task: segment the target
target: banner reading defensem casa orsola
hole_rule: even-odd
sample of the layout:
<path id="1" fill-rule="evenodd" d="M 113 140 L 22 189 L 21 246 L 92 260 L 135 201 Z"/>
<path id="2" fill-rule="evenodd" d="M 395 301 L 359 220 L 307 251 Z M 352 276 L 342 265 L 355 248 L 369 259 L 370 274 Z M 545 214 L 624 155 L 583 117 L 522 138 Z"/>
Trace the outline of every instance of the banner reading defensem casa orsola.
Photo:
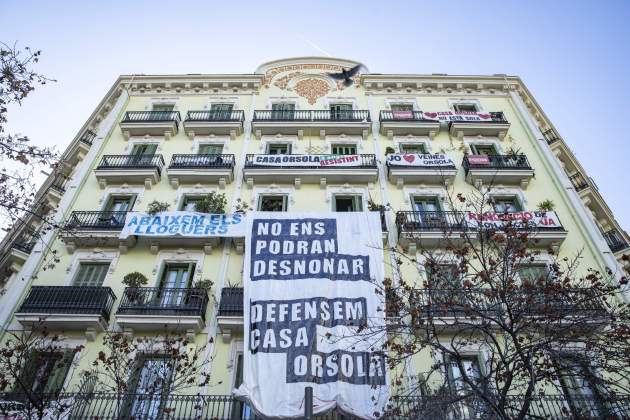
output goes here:
<path id="1" fill-rule="evenodd" d="M 162 212 L 152 215 L 146 213 L 132 212 L 127 214 L 124 226 L 118 238 L 124 239 L 130 236 L 165 237 L 171 236 L 192 237 L 245 237 L 245 215 L 240 213 L 228 214 L 212 214 L 183 211 L 174 211 L 172 212 Z"/>
<path id="2" fill-rule="evenodd" d="M 244 270 L 244 358 L 243 383 L 233 394 L 246 401 L 262 416 L 277 418 L 301 417 L 304 413 L 304 388 L 313 387 L 314 413 L 321 413 L 337 407 L 348 414 L 370 419 L 382 414 L 388 399 L 388 374 L 384 357 L 384 316 L 382 296 L 376 293 L 384 278 L 384 267 L 380 219 L 378 214 L 369 212 L 341 213 L 248 213 Z"/>

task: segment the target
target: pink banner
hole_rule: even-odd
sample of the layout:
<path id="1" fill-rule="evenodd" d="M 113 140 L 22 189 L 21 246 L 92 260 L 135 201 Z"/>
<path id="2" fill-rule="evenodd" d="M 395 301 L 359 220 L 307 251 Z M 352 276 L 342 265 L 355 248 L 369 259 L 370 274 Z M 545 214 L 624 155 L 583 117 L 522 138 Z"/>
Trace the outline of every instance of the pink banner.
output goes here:
<path id="1" fill-rule="evenodd" d="M 486 155 L 468 155 L 467 159 L 470 165 L 485 166 L 490 166 L 491 163 L 489 157 Z"/>
<path id="2" fill-rule="evenodd" d="M 466 112 L 444 111 L 439 112 L 423 112 L 423 118 L 426 120 L 447 121 L 448 122 L 456 121 L 463 122 L 469 121 L 474 122 L 481 122 L 485 121 L 488 122 L 492 121 L 492 117 L 490 113 L 482 112 Z"/>
<path id="3" fill-rule="evenodd" d="M 392 111 L 392 115 L 394 119 L 413 119 L 414 115 L 413 116 L 413 111 Z"/>

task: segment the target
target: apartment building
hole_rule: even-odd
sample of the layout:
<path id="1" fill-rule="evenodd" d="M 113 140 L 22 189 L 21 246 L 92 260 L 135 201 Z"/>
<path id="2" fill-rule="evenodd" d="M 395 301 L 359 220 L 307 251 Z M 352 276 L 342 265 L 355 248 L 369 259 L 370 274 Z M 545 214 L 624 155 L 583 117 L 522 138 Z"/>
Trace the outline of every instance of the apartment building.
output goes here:
<path id="1" fill-rule="evenodd" d="M 211 192 L 225 194 L 228 214 L 244 206 L 257 211 L 292 212 L 360 212 L 373 210 L 375 205 L 390 205 L 381 214 L 383 244 L 414 256 L 420 247 L 441 247 L 443 232 L 431 228 L 431 220 L 456 223 L 447 196 L 491 186 L 496 213 L 534 211 L 539 202 L 554 200 L 554 225 L 539 228 L 538 246 L 568 257 L 582 250 L 585 266 L 619 271 L 622 255 L 630 250 L 630 240 L 571 151 L 518 76 L 471 76 L 359 73 L 350 86 L 328 76 L 360 63 L 343 59 L 306 57 L 277 60 L 260 65 L 253 74 L 120 75 L 65 151 L 59 171 L 48 178 L 37 195 L 38 212 L 54 218 L 65 229 L 44 231 L 35 217 L 14 228 L 3 241 L 0 265 L 6 291 L 0 299 L 0 321 L 6 332 L 42 328 L 62 332 L 70 343 L 86 346 L 75 358 L 78 370 L 97 354 L 105 330 L 118 330 L 134 336 L 157 335 L 166 327 L 178 330 L 195 343 L 207 345 L 214 385 L 190 393 L 227 395 L 241 382 L 243 354 L 243 252 L 247 245 L 242 238 L 198 237 L 120 237 L 128 212 L 143 212 L 154 200 L 169 204 L 169 210 L 194 211 L 198 202 Z M 134 272 L 143 273 L 150 282 L 141 288 L 147 299 L 134 300 L 122 282 L 124 275 Z M 194 283 L 209 280 L 213 284 L 210 295 L 189 299 Z M 59 261 L 46 271 L 53 250 Z M 76 389 L 80 383 L 65 382 L 65 389 Z M 418 153 L 426 157 L 424 162 L 413 162 Z M 320 165 L 321 155 L 334 156 Z M 207 404 L 226 403 L 208 399 Z"/>

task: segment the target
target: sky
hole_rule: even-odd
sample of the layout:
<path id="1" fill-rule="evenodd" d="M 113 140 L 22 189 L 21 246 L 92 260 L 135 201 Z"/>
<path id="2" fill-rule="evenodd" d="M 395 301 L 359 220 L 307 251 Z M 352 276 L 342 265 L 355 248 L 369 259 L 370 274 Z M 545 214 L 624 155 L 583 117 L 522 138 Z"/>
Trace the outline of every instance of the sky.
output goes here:
<path id="1" fill-rule="evenodd" d="M 623 121 L 630 121 L 630 1 L 483 1 L 351 2 L 329 1 L 222 1 L 124 1 L 88 2 L 0 0 L 0 41 L 43 50 L 36 70 L 57 81 L 37 89 L 20 107 L 10 107 L 8 130 L 28 135 L 36 145 L 56 145 L 61 152 L 67 146 L 119 74 L 202 73 L 253 73 L 258 65 L 266 61 L 297 56 L 329 55 L 364 62 L 372 73 L 510 74 L 520 76 L 599 188 L 623 228 L 630 231 L 630 186 L 630 139 Z"/>

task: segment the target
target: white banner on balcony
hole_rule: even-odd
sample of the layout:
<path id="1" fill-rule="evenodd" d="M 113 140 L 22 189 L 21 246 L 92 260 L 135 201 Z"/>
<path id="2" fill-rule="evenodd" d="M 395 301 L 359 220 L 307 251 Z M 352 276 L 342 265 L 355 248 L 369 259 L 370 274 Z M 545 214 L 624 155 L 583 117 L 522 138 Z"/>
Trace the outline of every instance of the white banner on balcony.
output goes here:
<path id="1" fill-rule="evenodd" d="M 387 161 L 390 166 L 401 166 L 424 167 L 450 167 L 454 166 L 453 160 L 448 156 L 444 154 L 389 154 L 387 157 Z"/>
<path id="2" fill-rule="evenodd" d="M 171 237 L 175 236 L 186 237 L 245 237 L 245 214 L 235 213 L 230 215 L 222 214 L 212 214 L 183 211 L 173 211 L 171 212 L 161 212 L 154 215 L 138 212 L 131 212 L 127 214 L 124 226 L 119 236 L 120 239 L 125 239 L 129 236 L 162 237 Z"/>
<path id="3" fill-rule="evenodd" d="M 248 164 L 254 166 L 298 167 L 353 167 L 362 165 L 362 160 L 360 155 L 253 155 L 252 160 Z"/>
<path id="4" fill-rule="evenodd" d="M 321 413 L 336 407 L 349 414 L 369 419 L 377 417 L 375 413 L 383 413 L 388 397 L 388 373 L 382 350 L 385 341 L 383 299 L 376 291 L 383 285 L 384 270 L 380 216 L 372 212 L 336 213 L 259 213 L 248 213 L 244 273 L 244 358 L 243 383 L 233 394 L 246 401 L 260 415 L 275 418 L 292 418 L 304 416 L 304 388 L 313 387 L 314 413 Z"/>
<path id="5" fill-rule="evenodd" d="M 522 212 L 500 213 L 489 212 L 481 214 L 470 212 L 465 212 L 465 221 L 467 226 L 475 228 L 496 229 L 504 228 L 508 224 L 515 228 L 527 228 L 531 229 L 542 228 L 546 229 L 557 228 L 563 228 L 557 215 L 554 211 L 548 211 L 544 212 L 538 211 L 520 211 Z"/>
<path id="6" fill-rule="evenodd" d="M 492 117 L 490 113 L 484 112 L 470 112 L 466 111 L 462 112 L 450 111 L 442 111 L 438 112 L 423 112 L 423 119 L 428 120 L 442 121 L 453 122 L 451 121 L 462 122 L 470 121 L 475 122 L 484 121 L 488 122 L 492 121 Z"/>

